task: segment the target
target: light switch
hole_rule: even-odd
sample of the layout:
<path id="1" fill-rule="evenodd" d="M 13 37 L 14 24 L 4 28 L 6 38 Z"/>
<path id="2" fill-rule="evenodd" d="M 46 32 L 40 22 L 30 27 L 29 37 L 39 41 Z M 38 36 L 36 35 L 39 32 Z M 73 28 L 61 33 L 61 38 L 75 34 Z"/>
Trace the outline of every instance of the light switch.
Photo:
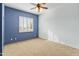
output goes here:
<path id="1" fill-rule="evenodd" d="M 16 38 L 15 39 L 16 41 Z"/>

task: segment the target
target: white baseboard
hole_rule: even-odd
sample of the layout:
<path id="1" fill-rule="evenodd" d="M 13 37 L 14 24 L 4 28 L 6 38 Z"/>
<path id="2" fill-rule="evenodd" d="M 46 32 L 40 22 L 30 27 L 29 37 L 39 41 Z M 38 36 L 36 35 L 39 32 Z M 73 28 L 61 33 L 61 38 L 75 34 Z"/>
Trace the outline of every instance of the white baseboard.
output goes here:
<path id="1" fill-rule="evenodd" d="M 76 47 L 70 44 L 68 44 L 64 42 L 60 41 L 51 40 L 45 39 L 47 38 L 39 37 L 46 40 L 51 41 L 62 44 L 73 48 L 79 49 L 79 47 Z"/>
<path id="2" fill-rule="evenodd" d="M 74 48 L 79 49 L 78 47 L 75 47 L 71 45 L 64 42 L 57 41 L 49 40 L 47 41 L 52 41 L 58 43 L 63 44 L 70 47 Z"/>

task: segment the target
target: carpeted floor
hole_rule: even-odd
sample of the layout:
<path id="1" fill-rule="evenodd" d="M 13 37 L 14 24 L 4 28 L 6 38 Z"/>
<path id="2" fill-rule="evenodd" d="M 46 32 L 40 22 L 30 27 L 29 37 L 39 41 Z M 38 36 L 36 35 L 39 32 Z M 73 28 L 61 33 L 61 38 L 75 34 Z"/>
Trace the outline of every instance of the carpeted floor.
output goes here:
<path id="1" fill-rule="evenodd" d="M 75 55 L 79 56 L 79 50 L 74 48 L 71 48 L 71 47 L 60 44 L 50 41 L 41 39 L 39 38 L 37 38 L 35 39 L 22 41 L 15 43 L 9 44 L 4 46 L 4 50 L 2 51 L 4 51 L 3 55 L 8 56 L 75 56 Z"/>

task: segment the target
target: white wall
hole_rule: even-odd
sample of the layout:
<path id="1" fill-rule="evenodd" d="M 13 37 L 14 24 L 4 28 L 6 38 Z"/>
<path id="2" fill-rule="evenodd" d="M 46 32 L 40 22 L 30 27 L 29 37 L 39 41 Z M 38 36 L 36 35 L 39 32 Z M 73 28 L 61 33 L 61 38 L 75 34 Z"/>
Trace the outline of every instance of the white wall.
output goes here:
<path id="1" fill-rule="evenodd" d="M 50 40 L 55 41 L 60 43 L 64 43 L 70 46 L 77 48 L 79 48 L 79 4 L 65 4 L 60 6 L 59 6 L 55 8 L 52 8 L 52 10 L 48 10 L 46 13 L 39 16 L 39 37 L 41 37 L 41 38 Z"/>

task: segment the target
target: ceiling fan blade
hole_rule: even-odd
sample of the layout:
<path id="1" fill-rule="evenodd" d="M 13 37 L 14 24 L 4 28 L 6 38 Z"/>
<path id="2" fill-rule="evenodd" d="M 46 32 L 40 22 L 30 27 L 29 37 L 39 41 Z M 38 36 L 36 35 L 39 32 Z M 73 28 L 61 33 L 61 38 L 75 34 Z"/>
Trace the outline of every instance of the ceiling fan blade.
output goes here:
<path id="1" fill-rule="evenodd" d="M 30 4 L 36 6 L 34 5 L 38 5 L 34 3 L 30 3 Z"/>
<path id="2" fill-rule="evenodd" d="M 44 5 L 47 3 L 40 3 Z"/>
<path id="3" fill-rule="evenodd" d="M 45 9 L 49 9 L 46 7 L 41 7 L 41 8 Z"/>
<path id="4" fill-rule="evenodd" d="M 31 10 L 37 8 L 35 7 L 34 7 L 29 10 Z"/>

